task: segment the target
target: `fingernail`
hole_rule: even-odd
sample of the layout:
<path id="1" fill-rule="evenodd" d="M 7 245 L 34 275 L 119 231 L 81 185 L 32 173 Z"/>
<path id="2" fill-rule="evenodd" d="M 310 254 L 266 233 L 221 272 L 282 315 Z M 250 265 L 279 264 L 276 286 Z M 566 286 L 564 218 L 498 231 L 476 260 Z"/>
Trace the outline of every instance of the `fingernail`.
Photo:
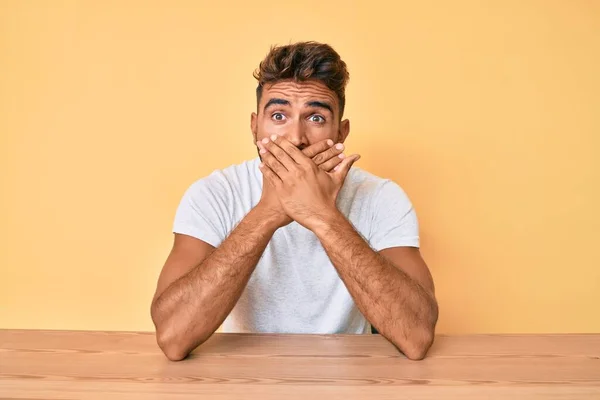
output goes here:
<path id="1" fill-rule="evenodd" d="M 262 141 L 263 144 L 266 144 L 270 141 L 269 140 L 268 138 L 264 138 Z"/>
<path id="2" fill-rule="evenodd" d="M 259 168 L 263 168 L 264 166 L 263 162 L 262 164 L 261 162 L 259 165 Z"/>
<path id="3" fill-rule="evenodd" d="M 331 146 L 335 143 L 330 139 L 328 139 L 327 142 L 328 145 Z"/>
<path id="4" fill-rule="evenodd" d="M 335 145 L 336 149 L 341 150 L 345 149 L 344 148 L 344 145 L 340 143 L 339 143 Z"/>
<path id="5" fill-rule="evenodd" d="M 342 153 L 337 156 L 341 159 L 345 158 L 345 157 L 344 153 Z"/>
<path id="6" fill-rule="evenodd" d="M 270 137 L 273 142 L 275 142 L 277 138 L 277 135 L 271 135 L 271 137 Z"/>
<path id="7" fill-rule="evenodd" d="M 337 171 L 339 169 L 339 165 L 335 167 L 334 166 L 334 171 Z"/>
<path id="8" fill-rule="evenodd" d="M 263 148 L 259 151 L 260 154 L 264 154 L 268 151 L 267 150 Z"/>

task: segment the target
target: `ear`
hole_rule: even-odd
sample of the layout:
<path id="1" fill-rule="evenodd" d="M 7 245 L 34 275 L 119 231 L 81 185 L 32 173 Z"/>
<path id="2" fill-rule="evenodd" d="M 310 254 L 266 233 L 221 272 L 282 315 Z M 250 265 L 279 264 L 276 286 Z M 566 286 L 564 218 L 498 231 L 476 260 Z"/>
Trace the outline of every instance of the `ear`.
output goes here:
<path id="1" fill-rule="evenodd" d="M 251 115 L 251 132 L 252 130 L 254 144 L 256 144 L 257 140 L 257 114 L 254 112 L 252 112 Z"/>
<path id="2" fill-rule="evenodd" d="M 339 131 L 339 142 L 343 144 L 350 132 L 350 121 L 347 119 L 340 122 Z"/>

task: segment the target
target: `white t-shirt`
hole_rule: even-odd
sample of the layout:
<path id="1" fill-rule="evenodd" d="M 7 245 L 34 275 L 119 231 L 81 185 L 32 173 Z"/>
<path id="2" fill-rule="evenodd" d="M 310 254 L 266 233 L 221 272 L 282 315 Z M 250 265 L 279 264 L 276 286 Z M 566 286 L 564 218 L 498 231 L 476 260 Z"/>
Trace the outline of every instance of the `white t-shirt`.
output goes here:
<path id="1" fill-rule="evenodd" d="M 240 298 L 222 326 L 223 332 L 316 333 L 349 333 L 362 334 L 371 332 L 371 326 L 359 310 L 316 236 L 309 230 L 295 222 L 277 230 L 268 244 Z M 173 231 L 198 238 L 215 247 L 219 246 L 236 226 L 260 200 L 262 191 L 262 174 L 258 167 L 260 162 L 258 158 L 218 170 L 192 184 L 184 194 L 176 213 Z M 375 251 L 398 246 L 419 247 L 419 240 L 417 217 L 409 199 L 403 190 L 393 181 L 378 177 L 356 167 L 352 167 L 338 196 L 337 207 Z"/>

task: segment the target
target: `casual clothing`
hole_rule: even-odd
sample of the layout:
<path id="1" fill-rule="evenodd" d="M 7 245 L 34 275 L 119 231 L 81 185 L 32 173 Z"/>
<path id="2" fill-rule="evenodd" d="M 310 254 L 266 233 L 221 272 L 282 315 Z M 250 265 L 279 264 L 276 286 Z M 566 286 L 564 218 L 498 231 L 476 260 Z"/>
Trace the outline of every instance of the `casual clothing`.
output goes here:
<path id="1" fill-rule="evenodd" d="M 359 310 L 316 236 L 295 221 L 277 230 L 268 244 L 239 300 L 221 327 L 224 332 L 319 333 L 347 333 L 362 334 L 371 332 L 370 324 Z M 260 162 L 258 158 L 218 170 L 192 184 L 185 192 L 176 213 L 173 231 L 198 238 L 215 247 L 219 246 L 236 226 L 260 200 L 262 191 L 262 174 L 258 167 Z M 337 207 L 375 251 L 400 246 L 419 247 L 418 221 L 411 202 L 403 190 L 393 181 L 375 176 L 357 167 L 352 167 L 338 196 Z"/>

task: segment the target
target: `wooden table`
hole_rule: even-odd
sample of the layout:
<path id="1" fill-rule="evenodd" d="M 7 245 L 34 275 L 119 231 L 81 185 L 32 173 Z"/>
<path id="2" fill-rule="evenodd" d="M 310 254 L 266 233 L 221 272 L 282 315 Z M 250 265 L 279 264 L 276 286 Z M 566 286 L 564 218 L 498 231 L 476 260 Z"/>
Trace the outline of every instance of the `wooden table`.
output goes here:
<path id="1" fill-rule="evenodd" d="M 216 334 L 183 362 L 170 362 L 159 351 L 152 333 L 0 330 L 0 399 L 170 399 L 174 400 L 193 399 L 381 399 L 600 399 L 600 335 L 506 335 L 438 336 L 427 358 L 422 361 L 409 361 L 380 335 L 290 335 Z"/>

